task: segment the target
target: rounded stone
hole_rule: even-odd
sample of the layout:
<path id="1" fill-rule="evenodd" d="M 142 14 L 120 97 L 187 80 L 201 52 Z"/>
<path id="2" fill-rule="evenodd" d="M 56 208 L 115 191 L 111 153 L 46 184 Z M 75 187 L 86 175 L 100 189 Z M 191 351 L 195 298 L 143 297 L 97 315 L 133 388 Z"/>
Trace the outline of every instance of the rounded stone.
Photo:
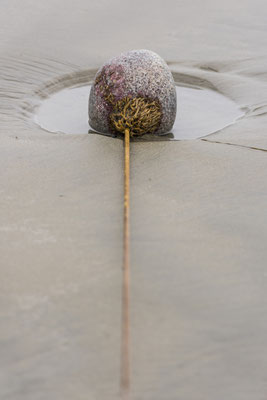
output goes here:
<path id="1" fill-rule="evenodd" d="M 100 68 L 96 74 L 94 82 L 91 88 L 89 100 L 89 123 L 92 128 L 99 132 L 106 133 L 112 133 L 113 131 L 110 125 L 110 121 L 109 117 L 113 109 L 116 102 L 127 97 L 133 98 L 138 97 L 148 98 L 159 103 L 161 110 L 161 120 L 155 134 L 162 134 L 170 132 L 174 123 L 176 115 L 176 93 L 175 84 L 171 73 L 165 61 L 157 54 L 149 50 L 132 50 L 111 59 Z"/>

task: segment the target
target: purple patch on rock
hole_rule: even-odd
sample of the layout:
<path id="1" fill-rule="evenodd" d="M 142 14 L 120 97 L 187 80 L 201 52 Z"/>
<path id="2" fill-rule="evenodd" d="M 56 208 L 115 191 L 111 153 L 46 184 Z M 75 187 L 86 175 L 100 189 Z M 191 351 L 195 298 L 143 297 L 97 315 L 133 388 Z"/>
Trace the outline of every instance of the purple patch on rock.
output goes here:
<path id="1" fill-rule="evenodd" d="M 120 65 L 105 65 L 97 75 L 95 81 L 95 90 L 97 95 L 100 96 L 105 100 L 109 95 L 113 96 L 116 102 L 124 93 L 125 87 L 125 80 L 123 67 Z"/>

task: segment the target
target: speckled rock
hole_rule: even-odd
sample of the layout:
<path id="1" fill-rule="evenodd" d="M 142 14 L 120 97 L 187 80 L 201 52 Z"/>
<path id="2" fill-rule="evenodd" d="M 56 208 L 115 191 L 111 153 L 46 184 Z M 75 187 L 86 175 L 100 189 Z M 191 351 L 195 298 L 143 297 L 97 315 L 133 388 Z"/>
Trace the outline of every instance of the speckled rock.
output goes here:
<path id="1" fill-rule="evenodd" d="M 160 104 L 161 110 L 161 119 L 158 128 L 154 133 L 159 134 L 169 133 L 175 121 L 176 113 L 176 93 L 174 81 L 171 73 L 166 63 L 160 56 L 153 52 L 148 50 L 134 50 L 122 54 L 113 58 L 103 65 L 98 71 L 91 89 L 89 100 L 89 123 L 92 128 L 99 132 L 108 133 L 112 133 L 112 129 L 110 125 L 109 116 L 116 102 L 123 99 L 127 96 L 131 98 L 138 97 L 143 97 L 155 100 Z"/>

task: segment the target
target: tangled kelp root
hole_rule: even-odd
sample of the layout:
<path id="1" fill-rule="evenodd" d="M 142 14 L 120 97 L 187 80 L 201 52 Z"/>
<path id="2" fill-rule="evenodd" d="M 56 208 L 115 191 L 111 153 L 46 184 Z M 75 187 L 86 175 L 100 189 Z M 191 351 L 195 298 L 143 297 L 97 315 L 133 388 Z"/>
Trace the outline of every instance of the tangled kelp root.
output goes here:
<path id="1" fill-rule="evenodd" d="M 131 98 L 126 96 L 124 99 L 117 101 L 110 115 L 110 124 L 112 129 L 118 132 L 124 133 L 126 129 L 129 129 L 131 136 L 137 135 L 141 135 L 147 133 L 152 133 L 156 131 L 159 126 L 161 118 L 161 109 L 159 104 L 156 100 L 152 100 L 147 98 L 139 97 Z"/>

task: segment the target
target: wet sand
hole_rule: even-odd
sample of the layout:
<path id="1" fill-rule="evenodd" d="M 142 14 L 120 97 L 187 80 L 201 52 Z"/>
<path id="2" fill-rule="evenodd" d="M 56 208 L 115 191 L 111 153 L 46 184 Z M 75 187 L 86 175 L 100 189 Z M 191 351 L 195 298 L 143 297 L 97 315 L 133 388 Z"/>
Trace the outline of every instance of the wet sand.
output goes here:
<path id="1" fill-rule="evenodd" d="M 66 77 L 76 76 L 77 72 L 99 67 L 106 59 L 128 49 L 147 48 L 158 52 L 185 83 L 194 84 L 201 79 L 246 110 L 246 118 L 206 138 L 187 141 L 132 143 L 131 194 L 131 400 L 138 400 L 231 400 L 262 400 L 266 398 L 267 336 L 267 279 L 266 264 L 267 214 L 266 210 L 267 190 L 266 178 L 267 162 L 267 45 L 266 4 L 262 1 L 177 1 L 124 3 L 115 0 L 94 2 L 61 0 L 35 1 L 2 0 L 0 7 L 0 79 L 1 83 L 0 162 L 0 252 L 1 256 L 0 309 L 0 341 L 1 353 L 0 398 L 7 400 L 96 400 L 119 399 L 120 364 L 123 161 L 123 145 L 121 141 L 97 135 L 57 135 L 45 131 L 32 122 L 30 100 L 50 86 L 64 88 Z"/>

